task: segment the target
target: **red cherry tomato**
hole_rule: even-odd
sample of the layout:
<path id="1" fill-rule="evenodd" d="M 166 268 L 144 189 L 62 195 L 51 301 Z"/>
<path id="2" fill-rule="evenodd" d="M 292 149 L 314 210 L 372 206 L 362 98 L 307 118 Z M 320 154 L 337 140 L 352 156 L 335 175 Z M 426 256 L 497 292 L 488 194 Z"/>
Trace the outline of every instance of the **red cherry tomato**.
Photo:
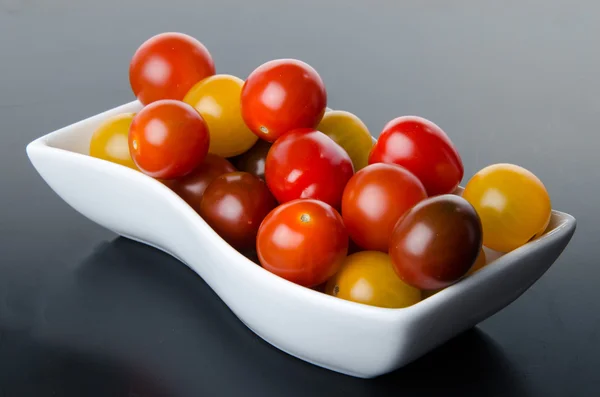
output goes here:
<path id="1" fill-rule="evenodd" d="M 167 185 L 174 191 L 192 207 L 198 212 L 200 211 L 200 204 L 204 193 L 209 184 L 218 176 L 228 173 L 235 172 L 236 168 L 226 159 L 214 154 L 208 153 L 203 163 L 196 167 L 192 172 L 181 178 L 174 180 L 167 181 Z"/>
<path id="2" fill-rule="evenodd" d="M 482 226 L 480 218 L 472 205 L 462 197 L 451 194 L 432 197 L 422 201 L 409 210 L 395 225 L 390 242 L 389 254 L 397 274 L 406 283 L 422 290 L 435 290 L 449 286 L 467 274 L 475 263 L 482 247 Z"/>
<path id="3" fill-rule="evenodd" d="M 262 180 L 248 173 L 242 172 L 235 172 L 222 175 L 214 179 L 205 190 L 200 207 L 200 215 L 222 238 L 235 248 L 239 250 L 247 250 L 255 247 L 258 229 L 265 216 L 276 206 L 276 202 Z"/>
<path id="4" fill-rule="evenodd" d="M 209 133 L 206 123 L 197 111 L 191 106 L 183 102 L 172 100 L 161 100 L 152 103 L 143 108 L 133 119 L 129 133 L 129 147 L 132 158 L 140 170 L 146 174 L 158 179 L 172 179 L 182 177 L 190 172 L 204 161 L 208 151 L 209 143 Z"/>
<path id="5" fill-rule="evenodd" d="M 418 178 L 404 168 L 393 164 L 378 163 L 369 165 L 356 173 L 349 181 L 344 191 L 342 202 L 342 215 L 351 239 L 359 246 L 366 250 L 388 251 L 389 241 L 394 225 L 403 214 L 413 206 L 427 197 L 425 188 Z"/>
<path id="6" fill-rule="evenodd" d="M 324 282 L 336 273 L 341 266 L 347 254 L 348 246 L 348 236 L 341 217 L 333 207 L 321 201 L 309 199 L 299 199 L 280 205 L 265 218 L 259 229 L 257 240 L 257 253 L 261 264 L 264 268 L 277 275 L 292 282 L 308 287 L 314 287 Z"/>
<path id="7" fill-rule="evenodd" d="M 266 181 L 269 188 L 280 203 L 300 198 L 309 198 L 321 200 L 336 208 L 340 206 L 343 191 L 346 184 L 353 174 L 353 167 L 351 159 L 344 149 L 323 133 L 313 129 L 296 129 L 284 135 L 274 143 L 268 153 L 265 167 Z"/>
<path id="8" fill-rule="evenodd" d="M 311 66 L 301 61 L 292 59 L 281 59 L 267 62 L 256 69 L 249 75 L 242 89 L 241 100 L 242 117 L 249 128 L 262 139 L 273 142 L 281 135 L 291 130 L 299 128 L 316 128 L 324 114 L 327 102 L 327 93 L 323 82 L 320 76 Z"/>
<path id="9" fill-rule="evenodd" d="M 378 163 L 393 163 L 403 166 L 419 178 L 425 187 L 429 196 L 431 196 L 453 192 L 463 178 L 464 172 L 462 161 L 457 149 L 442 129 L 432 122 L 423 118 L 414 116 L 404 116 L 392 120 L 385 126 L 371 152 L 369 159 L 369 164 Z"/>
<path id="10" fill-rule="evenodd" d="M 145 105 L 160 99 L 171 99 L 182 100 L 191 87 L 204 78 L 215 74 L 215 67 L 212 57 L 204 45 L 194 38 L 181 33 L 163 33 L 152 37 L 142 44 L 135 53 L 131 61 L 129 71 L 130 84 L 134 93 L 141 103 Z"/>

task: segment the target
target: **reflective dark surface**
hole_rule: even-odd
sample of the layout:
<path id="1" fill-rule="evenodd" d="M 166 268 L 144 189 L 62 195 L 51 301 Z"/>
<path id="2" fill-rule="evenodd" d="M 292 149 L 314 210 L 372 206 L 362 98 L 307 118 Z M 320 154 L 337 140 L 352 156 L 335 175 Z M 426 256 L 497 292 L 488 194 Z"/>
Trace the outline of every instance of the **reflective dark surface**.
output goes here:
<path id="1" fill-rule="evenodd" d="M 596 372 L 600 364 L 599 228 L 598 117 L 600 110 L 600 53 L 596 47 L 600 32 L 600 4 L 592 0 L 569 2 L 555 0 L 487 2 L 465 0 L 384 2 L 350 1 L 175 1 L 1 0 L 0 5 L 0 373 L 0 396 L 275 396 L 466 395 L 489 396 L 596 396 L 600 382 Z M 295 57 L 314 65 L 327 85 L 331 107 L 355 112 L 375 133 L 396 115 L 417 114 L 437 122 L 452 138 L 465 163 L 465 182 L 479 169 L 494 162 L 513 162 L 532 170 L 547 186 L 555 207 L 578 217 L 578 229 L 568 249 L 542 279 L 512 305 L 480 325 L 405 368 L 375 380 L 354 379 L 311 366 L 274 349 L 247 330 L 196 275 L 174 259 L 153 249 L 117 237 L 80 216 L 57 197 L 32 168 L 24 153 L 26 143 L 43 134 L 132 99 L 127 78 L 128 61 L 138 45 L 153 34 L 168 30 L 184 31 L 200 39 L 213 54 L 218 71 L 244 77 L 258 65 L 272 58 Z"/>

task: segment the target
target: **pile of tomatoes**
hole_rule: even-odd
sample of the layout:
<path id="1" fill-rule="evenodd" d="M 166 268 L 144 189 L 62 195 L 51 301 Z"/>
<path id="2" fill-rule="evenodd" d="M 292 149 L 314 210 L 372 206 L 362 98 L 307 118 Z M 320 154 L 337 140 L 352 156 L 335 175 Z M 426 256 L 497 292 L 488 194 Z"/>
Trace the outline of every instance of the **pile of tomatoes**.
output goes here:
<path id="1" fill-rule="evenodd" d="M 269 271 L 292 282 L 347 300 L 382 307 L 396 308 L 409 306 L 477 271 L 487 264 L 483 247 L 506 253 L 541 235 L 548 225 L 552 207 L 546 188 L 537 177 L 520 166 L 496 163 L 473 175 L 461 195 L 457 189 L 464 175 L 462 159 L 448 135 L 435 123 L 417 116 L 397 117 L 386 124 L 375 142 L 365 124 L 353 113 L 327 110 L 327 91 L 319 74 L 310 65 L 295 59 L 272 60 L 254 69 L 245 80 L 227 74 L 217 74 L 210 52 L 197 40 L 181 33 L 165 33 L 154 36 L 141 45 L 132 58 L 129 71 L 131 88 L 143 107 L 137 114 L 122 114 L 109 119 L 95 131 L 90 144 L 90 155 L 133 168 L 165 184 L 187 202 L 225 241 Z"/>

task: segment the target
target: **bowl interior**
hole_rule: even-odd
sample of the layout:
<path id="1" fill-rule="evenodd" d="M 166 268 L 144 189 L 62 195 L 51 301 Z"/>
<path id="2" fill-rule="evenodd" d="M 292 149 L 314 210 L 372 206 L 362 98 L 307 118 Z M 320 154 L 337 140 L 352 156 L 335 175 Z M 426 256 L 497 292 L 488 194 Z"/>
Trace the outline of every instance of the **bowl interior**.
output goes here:
<path id="1" fill-rule="evenodd" d="M 106 119 L 118 114 L 129 112 L 138 112 L 143 106 L 137 101 L 133 101 L 65 127 L 41 137 L 30 144 L 32 146 L 44 146 L 58 150 L 62 150 L 87 156 L 89 152 L 89 146 L 91 138 L 94 132 Z M 550 222 L 544 234 L 533 242 L 543 242 L 550 234 L 558 232 L 563 228 L 575 222 L 574 218 L 567 214 L 557 211 L 553 211 Z M 514 252 L 507 254 L 495 251 L 488 248 L 484 247 L 488 264 L 496 261 L 506 255 L 513 255 Z M 473 278 L 478 278 L 480 274 L 492 266 L 487 266 L 483 269 L 470 277 Z M 461 195 L 464 189 L 462 187 L 458 187 L 453 194 Z M 526 249 L 532 243 L 529 243 L 515 251 Z M 462 282 L 459 282 L 445 289 L 455 288 Z M 388 309 L 391 310 L 403 310 L 401 309 Z"/>
<path id="2" fill-rule="evenodd" d="M 33 144 L 42 144 L 51 147 L 85 155 L 88 155 L 91 138 L 94 132 L 104 121 L 113 116 L 123 113 L 137 112 L 143 108 L 142 104 L 136 100 L 131 102 L 90 117 L 60 129 L 44 136 L 33 142 Z"/>

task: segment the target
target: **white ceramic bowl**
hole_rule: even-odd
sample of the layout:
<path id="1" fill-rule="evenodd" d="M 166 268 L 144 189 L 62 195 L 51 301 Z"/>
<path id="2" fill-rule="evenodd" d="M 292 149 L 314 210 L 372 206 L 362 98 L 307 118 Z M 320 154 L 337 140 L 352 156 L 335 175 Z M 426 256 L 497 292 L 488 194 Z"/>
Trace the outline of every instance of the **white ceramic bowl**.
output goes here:
<path id="1" fill-rule="evenodd" d="M 526 291 L 557 259 L 575 232 L 576 222 L 571 215 L 554 211 L 547 231 L 542 237 L 504 255 L 488 251 L 488 258 L 494 262 L 471 276 L 417 304 L 403 309 L 388 309 L 373 307 L 342 300 L 289 282 L 263 269 L 229 246 L 181 199 L 163 184 L 134 170 L 88 156 L 89 142 L 95 128 L 108 117 L 123 112 L 137 112 L 142 106 L 135 101 L 74 124 L 37 139 L 27 146 L 27 154 L 38 172 L 53 190 L 76 210 L 91 220 L 121 235 L 150 245 L 173 255 L 200 275 L 241 321 L 270 344 L 298 358 L 325 368 L 357 377 L 370 378 L 392 371 L 403 366 L 502 309 Z"/>

